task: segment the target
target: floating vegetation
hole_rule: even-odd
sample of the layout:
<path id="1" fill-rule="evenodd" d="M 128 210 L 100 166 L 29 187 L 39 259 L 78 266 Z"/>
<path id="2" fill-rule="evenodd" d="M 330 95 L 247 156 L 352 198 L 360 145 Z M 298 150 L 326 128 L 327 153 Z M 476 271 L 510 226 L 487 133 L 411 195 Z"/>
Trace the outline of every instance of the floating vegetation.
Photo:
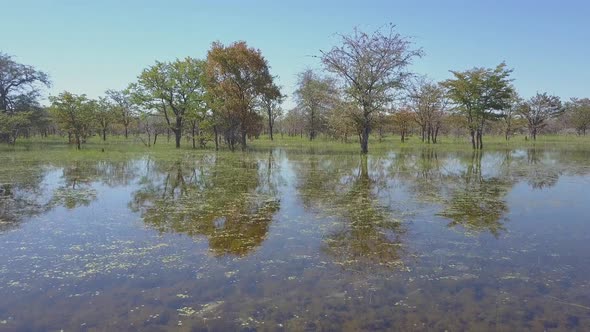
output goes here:
<path id="1" fill-rule="evenodd" d="M 73 209 L 80 206 L 87 206 L 95 199 L 97 195 L 96 191 L 92 188 L 72 188 L 66 187 L 64 188 L 59 188 L 54 191 L 53 198 L 53 204 L 62 205 L 69 209 Z"/>
<path id="2" fill-rule="evenodd" d="M 193 309 L 194 308 L 188 307 L 184 307 L 177 309 L 179 315 L 182 316 L 191 316 L 198 312 Z"/>
<path id="3" fill-rule="evenodd" d="M 581 330 L 590 325 L 589 276 L 590 233 L 587 228 L 589 168 L 587 151 L 488 151 L 478 154 L 459 151 L 407 149 L 362 157 L 356 154 L 313 152 L 294 148 L 242 153 L 177 151 L 169 154 L 121 155 L 110 161 L 52 153 L 15 152 L 7 168 L 5 155 L 0 155 L 0 321 L 5 330 L 176 330 Z"/>

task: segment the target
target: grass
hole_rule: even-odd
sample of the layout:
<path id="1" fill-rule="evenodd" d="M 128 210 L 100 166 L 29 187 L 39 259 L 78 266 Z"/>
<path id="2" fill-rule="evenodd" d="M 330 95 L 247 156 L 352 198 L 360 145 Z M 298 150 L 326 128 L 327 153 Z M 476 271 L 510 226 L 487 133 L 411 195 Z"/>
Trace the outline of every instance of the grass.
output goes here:
<path id="1" fill-rule="evenodd" d="M 116 158 L 118 154 L 143 154 L 147 153 L 160 155 L 165 154 L 176 155 L 180 153 L 213 150 L 214 144 L 210 142 L 206 148 L 192 149 L 191 142 L 183 139 L 181 149 L 175 149 L 173 137 L 169 140 L 164 136 L 160 137 L 156 145 L 151 147 L 146 147 L 138 137 L 130 136 L 127 140 L 122 136 L 108 136 L 106 143 L 97 136 L 90 138 L 87 143 L 83 145 L 82 151 L 76 151 L 74 144 L 67 144 L 66 137 L 54 136 L 48 137 L 34 137 L 27 139 L 21 139 L 13 146 L 0 143 L 0 153 L 15 151 L 60 151 L 72 157 L 83 155 L 87 157 L 95 156 L 104 158 L 106 153 L 109 158 Z M 311 141 L 304 137 L 297 136 L 293 137 L 276 135 L 274 142 L 264 135 L 256 139 L 249 141 L 249 150 L 263 150 L 276 147 L 288 149 L 303 149 L 312 152 L 330 152 L 355 153 L 359 151 L 359 145 L 357 140 L 350 140 L 346 143 L 324 137 Z M 525 140 L 524 136 L 516 136 L 507 141 L 501 136 L 484 136 L 484 150 L 530 148 L 546 148 L 577 149 L 590 147 L 590 136 L 558 135 L 543 135 L 538 137 L 536 141 Z M 446 136 L 440 137 L 437 144 L 423 143 L 417 136 L 413 136 L 403 143 L 399 141 L 399 136 L 390 135 L 380 140 L 376 137 L 372 137 L 369 143 L 369 153 L 378 153 L 398 149 L 422 149 L 426 148 L 440 150 L 472 150 L 468 137 L 456 137 Z M 228 150 L 223 144 L 221 150 Z"/>

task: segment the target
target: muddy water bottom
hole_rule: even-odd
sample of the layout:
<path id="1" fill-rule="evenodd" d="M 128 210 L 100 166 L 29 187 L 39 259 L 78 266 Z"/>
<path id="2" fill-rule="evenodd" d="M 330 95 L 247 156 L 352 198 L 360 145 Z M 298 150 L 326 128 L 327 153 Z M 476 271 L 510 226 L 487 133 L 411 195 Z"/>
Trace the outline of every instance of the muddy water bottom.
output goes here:
<path id="1" fill-rule="evenodd" d="M 0 331 L 88 330 L 92 331 L 309 330 L 507 330 L 585 331 L 590 327 L 590 151 L 525 150 L 473 152 L 421 150 L 400 150 L 363 157 L 356 155 L 289 149 L 243 153 L 185 153 L 96 159 L 67 157 L 58 151 L 45 153 L 15 152 L 0 155 Z"/>

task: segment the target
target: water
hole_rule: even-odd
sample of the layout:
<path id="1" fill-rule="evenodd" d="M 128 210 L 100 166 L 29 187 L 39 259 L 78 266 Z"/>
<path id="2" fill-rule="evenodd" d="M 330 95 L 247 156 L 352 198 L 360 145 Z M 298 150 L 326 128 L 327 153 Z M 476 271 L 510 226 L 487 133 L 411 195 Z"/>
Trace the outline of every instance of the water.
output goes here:
<path id="1" fill-rule="evenodd" d="M 362 157 L 356 154 L 290 149 L 243 153 L 181 152 L 162 155 L 154 154 L 87 158 L 61 152 L 9 152 L 0 157 L 0 330 L 129 330 L 154 331 L 177 330 L 454 330 L 586 330 L 590 328 L 590 152 L 583 150 L 539 150 L 487 151 L 477 154 L 467 151 L 399 150 Z"/>

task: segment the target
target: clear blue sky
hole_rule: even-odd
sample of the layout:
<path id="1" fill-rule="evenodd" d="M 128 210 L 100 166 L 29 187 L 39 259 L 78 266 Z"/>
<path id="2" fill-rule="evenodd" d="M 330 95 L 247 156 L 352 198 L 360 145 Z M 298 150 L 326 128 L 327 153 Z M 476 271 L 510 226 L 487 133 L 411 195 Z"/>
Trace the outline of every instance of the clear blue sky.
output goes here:
<path id="1" fill-rule="evenodd" d="M 356 26 L 366 30 L 372 30 L 390 22 L 396 24 L 400 33 L 413 37 L 417 46 L 422 47 L 427 56 L 416 61 L 412 70 L 438 80 L 449 78 L 449 70 L 461 70 L 477 66 L 492 67 L 504 60 L 514 71 L 515 85 L 523 96 L 527 97 L 538 91 L 559 95 L 563 98 L 590 96 L 590 1 L 546 0 L 454 1 L 254 1 L 147 1 L 103 0 L 99 1 L 29 0 L 0 0 L 3 32 L 0 36 L 0 51 L 14 55 L 19 62 L 33 65 L 51 74 L 53 86 L 47 93 L 56 94 L 64 90 L 96 97 L 109 88 L 121 89 L 134 80 L 141 70 L 156 60 L 171 60 L 184 56 L 205 57 L 212 41 L 218 40 L 227 43 L 240 39 L 261 50 L 270 63 L 272 73 L 278 75 L 285 94 L 292 95 L 297 73 L 307 68 L 320 68 L 319 62 L 310 55 L 317 55 L 320 49 L 328 49 L 338 41 L 334 33 L 348 33 Z"/>

